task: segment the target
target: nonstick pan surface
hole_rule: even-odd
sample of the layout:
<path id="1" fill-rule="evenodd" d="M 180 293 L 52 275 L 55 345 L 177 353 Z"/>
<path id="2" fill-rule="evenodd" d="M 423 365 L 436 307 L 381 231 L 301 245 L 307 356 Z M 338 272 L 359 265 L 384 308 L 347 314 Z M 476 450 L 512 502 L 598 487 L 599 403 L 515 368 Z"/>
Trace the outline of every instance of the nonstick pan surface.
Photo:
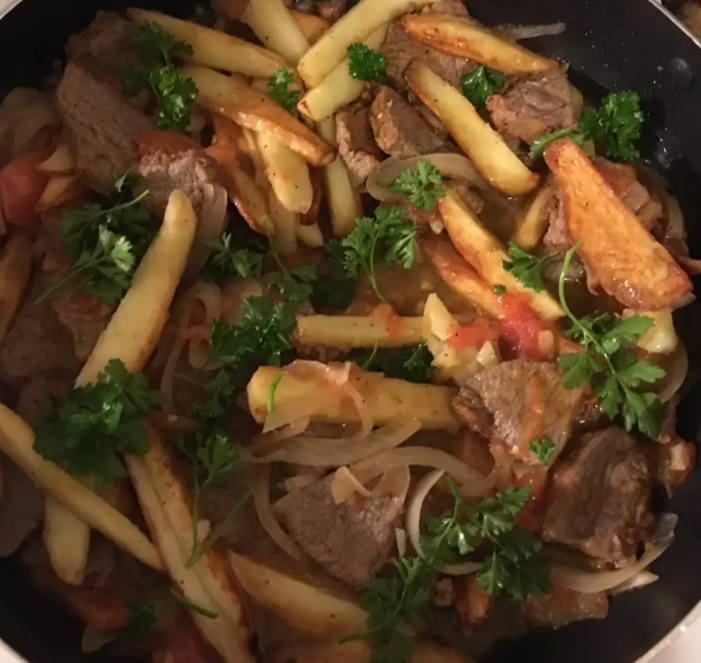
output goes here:
<path id="1" fill-rule="evenodd" d="M 644 157 L 664 175 L 681 204 L 686 219 L 692 256 L 701 257 L 701 48 L 649 0 L 475 0 L 469 4 L 472 13 L 487 24 L 537 24 L 566 21 L 566 34 L 529 41 L 529 47 L 570 63 L 572 81 L 593 101 L 608 91 L 637 90 L 643 98 L 647 119 L 642 147 Z M 610 616 L 602 621 L 583 622 L 555 632 L 534 633 L 516 642 L 499 643 L 487 658 L 488 663 L 509 663 L 515 661 L 546 663 L 633 663 L 669 633 L 701 600 L 701 474 L 697 470 L 664 508 L 680 515 L 677 541 L 652 569 L 661 577 L 653 586 L 613 599 Z M 125 9 L 129 3 L 112 0 L 26 0 L 0 22 L 0 94 L 5 95 L 15 84 L 35 85 L 52 70 L 53 61 L 61 57 L 67 36 L 88 24 L 97 9 Z M 11 559 L 0 563 L 0 638 L 32 663 L 112 662 L 118 659 L 100 653 L 87 656 L 80 653 L 81 626 L 33 589 L 20 565 Z M 679 432 L 684 438 L 698 442 L 701 419 L 701 382 L 697 379 L 701 374 L 701 303 L 697 302 L 677 313 L 677 326 L 690 353 L 690 386 L 679 410 Z M 183 16 L 193 13 L 194 0 L 151 0 L 143 5 Z"/>

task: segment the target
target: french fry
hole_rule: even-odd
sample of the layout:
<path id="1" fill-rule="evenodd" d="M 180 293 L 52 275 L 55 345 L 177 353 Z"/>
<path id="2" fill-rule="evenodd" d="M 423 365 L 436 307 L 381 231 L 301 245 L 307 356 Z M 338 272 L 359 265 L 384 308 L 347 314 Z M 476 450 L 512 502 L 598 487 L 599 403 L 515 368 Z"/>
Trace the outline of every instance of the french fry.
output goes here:
<path id="1" fill-rule="evenodd" d="M 635 215 L 615 193 L 582 150 L 572 140 L 560 140 L 546 148 L 545 158 L 560 188 L 569 233 L 573 242 L 579 245 L 577 251 L 590 273 L 601 285 L 603 289 L 627 307 L 634 310 L 655 310 L 669 307 L 691 291 L 691 281 L 668 252 L 641 224 Z"/>
<path id="2" fill-rule="evenodd" d="M 324 238 L 320 227 L 318 223 L 308 224 L 303 224 L 300 219 L 296 229 L 297 238 L 301 244 L 307 247 L 319 249 L 324 246 Z"/>
<path id="3" fill-rule="evenodd" d="M 286 209 L 279 200 L 271 188 L 268 195 L 268 200 L 270 212 L 270 217 L 274 231 L 271 234 L 270 241 L 272 246 L 279 255 L 291 255 L 297 251 L 297 228 L 300 222 L 299 215 Z"/>
<path id="4" fill-rule="evenodd" d="M 537 292 L 524 286 L 521 282 L 503 267 L 503 262 L 510 259 L 503 246 L 483 225 L 471 209 L 461 200 L 460 196 L 455 190 L 449 189 L 445 197 L 439 200 L 438 207 L 447 231 L 457 250 L 491 287 L 498 284 L 506 286 L 508 291 L 520 293 L 529 298 L 531 307 L 544 321 L 552 321 L 565 315 L 558 302 L 547 291 Z"/>
<path id="5" fill-rule="evenodd" d="M 18 465 L 32 480 L 42 490 L 70 508 L 82 521 L 87 523 L 146 565 L 158 571 L 164 570 L 159 552 L 143 533 L 130 521 L 91 490 L 53 463 L 44 459 L 34 451 L 35 435 L 30 426 L 10 409 L 0 403 L 0 449 Z"/>
<path id="6" fill-rule="evenodd" d="M 458 144 L 468 155 L 485 178 L 496 188 L 507 195 L 518 196 L 532 191 L 538 184 L 539 177 L 527 168 L 493 128 L 483 120 L 471 102 L 456 89 L 440 77 L 424 61 L 414 60 L 405 72 L 405 78 L 416 95 L 439 117 Z"/>
<path id="7" fill-rule="evenodd" d="M 73 172 L 75 168 L 75 160 L 71 151 L 66 143 L 59 143 L 51 156 L 37 166 L 39 171 L 52 175 L 65 175 Z"/>
<path id="8" fill-rule="evenodd" d="M 511 41 L 507 41 L 490 30 L 471 19 L 435 13 L 421 15 L 409 14 L 400 19 L 406 33 L 413 39 L 439 51 L 460 57 L 468 58 L 474 61 L 491 67 L 507 74 L 532 74 L 560 66 L 556 61 L 536 54 Z"/>
<path id="9" fill-rule="evenodd" d="M 357 370 L 351 373 L 351 382 L 363 397 L 369 416 L 377 426 L 413 418 L 418 419 L 425 430 L 455 429 L 459 426 L 452 412 L 450 402 L 456 391 L 450 388 L 425 384 L 415 384 Z M 318 380 L 298 376 L 275 367 L 260 367 L 250 380 L 247 389 L 249 409 L 254 419 L 260 423 L 264 422 L 268 414 L 267 406 L 269 389 L 275 378 L 280 379 L 275 392 L 276 409 L 304 407 L 310 415 L 321 420 L 337 423 L 359 422 L 357 410 L 351 400 L 335 396 L 310 402 L 310 397 L 318 396 L 320 386 Z"/>
<path id="10" fill-rule="evenodd" d="M 110 360 L 120 359 L 128 371 L 133 373 L 142 370 L 157 344 L 168 318 L 168 311 L 186 264 L 197 225 L 197 218 L 187 196 L 181 191 L 175 191 L 170 198 L 161 227 L 134 275 L 131 287 L 123 298 L 76 380 L 76 386 L 80 387 L 95 382 Z M 75 512 L 73 505 L 66 505 L 48 498 L 45 511 L 44 542 L 53 567 L 59 577 L 69 584 L 82 584 L 89 550 L 89 527 Z"/>
<path id="11" fill-rule="evenodd" d="M 192 46 L 193 54 L 188 60 L 193 63 L 221 70 L 242 74 L 247 76 L 264 78 L 271 75 L 280 68 L 289 66 L 285 60 L 271 51 L 220 31 L 168 16 L 159 12 L 134 8 L 129 8 L 127 12 L 128 17 L 137 24 L 156 23 L 172 33 L 176 39 L 181 40 Z"/>
<path id="12" fill-rule="evenodd" d="M 311 316 L 297 316 L 296 340 L 302 345 L 329 347 L 342 349 L 379 347 L 386 348 L 394 348 L 419 344 L 422 340 L 422 318 L 400 317 L 389 325 L 385 321 L 369 317 L 355 316 L 335 316 L 313 315 Z"/>
<path id="13" fill-rule="evenodd" d="M 367 86 L 365 82 L 354 79 L 350 74 L 349 69 L 348 58 L 346 57 L 314 88 L 308 91 L 300 101 L 298 107 L 300 112 L 317 122 L 327 119 L 337 111 L 358 98 Z M 362 41 L 373 50 L 378 50 L 384 41 L 389 24 L 382 24 Z"/>
<path id="14" fill-rule="evenodd" d="M 59 174 L 51 176 L 35 208 L 36 213 L 40 213 L 64 205 L 77 198 L 82 193 L 82 186 L 77 176 L 71 174 L 63 175 Z"/>
<path id="15" fill-rule="evenodd" d="M 366 616 L 362 608 L 351 597 L 319 585 L 316 581 L 281 571 L 271 565 L 246 556 L 230 552 L 229 559 L 236 575 L 244 590 L 258 603 L 281 617 L 292 626 L 306 632 L 331 637 L 349 635 L 356 632 L 360 632 L 365 628 Z"/>
<path id="16" fill-rule="evenodd" d="M 309 48 L 309 42 L 295 19 L 282 0 L 249 0 L 248 7 L 240 19 L 251 28 L 256 36 L 267 48 L 283 57 L 292 64 L 296 65 Z"/>
<path id="17" fill-rule="evenodd" d="M 333 25 L 304 56 L 299 62 L 298 72 L 309 87 L 315 87 L 346 57 L 348 46 L 364 39 L 381 25 L 392 21 L 406 12 L 431 4 L 437 0 L 384 0 L 380 2 L 373 0 L 362 0 Z"/>
<path id="18" fill-rule="evenodd" d="M 313 44 L 331 27 L 332 23 L 326 19 L 307 12 L 302 12 L 291 9 L 288 10 L 309 44 Z"/>
<path id="19" fill-rule="evenodd" d="M 263 132 L 257 132 L 257 139 L 258 149 L 262 159 L 268 179 L 278 199 L 287 210 L 294 213 L 304 214 L 308 212 L 311 207 L 314 195 L 308 167 L 301 157 L 276 138 Z"/>
<path id="20" fill-rule="evenodd" d="M 31 274 L 33 249 L 34 243 L 32 236 L 20 229 L 16 229 L 11 235 L 0 253 L 0 345 L 1 345 L 18 309 L 28 285 Z"/>
<path id="21" fill-rule="evenodd" d="M 326 165 L 334 159 L 335 149 L 320 139 L 317 135 L 266 95 L 235 79 L 221 74 L 213 70 L 194 65 L 187 65 L 182 69 L 183 75 L 193 79 L 198 88 L 198 103 L 212 112 L 224 115 L 240 126 L 259 132 L 264 132 L 274 137 L 302 156 L 307 161 L 315 165 Z"/>
<path id="22" fill-rule="evenodd" d="M 513 238 L 521 247 L 528 251 L 534 248 L 541 240 L 546 231 L 549 220 L 545 213 L 546 206 L 551 202 L 556 193 L 556 189 L 552 179 L 548 179 L 544 184 L 530 199 L 525 202 L 521 215 L 517 220 L 516 227 Z"/>
<path id="23" fill-rule="evenodd" d="M 355 226 L 357 219 L 363 216 L 363 211 L 361 202 L 351 182 L 345 165 L 341 157 L 337 156 L 334 161 L 324 168 L 324 175 L 329 212 L 334 237 L 343 237 L 350 233 Z M 331 145 L 336 145 L 336 136 L 335 119 L 331 117 L 319 123 L 318 127 L 320 135 Z"/>

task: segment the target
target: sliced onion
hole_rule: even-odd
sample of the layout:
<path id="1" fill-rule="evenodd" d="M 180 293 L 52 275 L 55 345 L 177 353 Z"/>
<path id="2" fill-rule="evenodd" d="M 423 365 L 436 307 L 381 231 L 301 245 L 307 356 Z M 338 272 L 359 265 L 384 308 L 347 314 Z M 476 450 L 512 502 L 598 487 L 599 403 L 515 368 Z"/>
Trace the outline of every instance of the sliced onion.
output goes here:
<path id="1" fill-rule="evenodd" d="M 302 489 L 318 480 L 318 476 L 310 473 L 311 474 L 303 474 L 288 478 L 284 480 L 285 489 L 288 493 L 292 493 Z"/>
<path id="2" fill-rule="evenodd" d="M 406 527 L 408 536 L 416 553 L 423 559 L 427 558 L 421 546 L 421 518 L 424 501 L 431 490 L 446 473 L 442 470 L 437 470 L 430 473 L 421 479 L 409 501 L 406 512 Z M 465 563 L 447 565 L 439 569 L 441 573 L 454 576 L 467 575 L 476 572 L 482 565 L 474 562 L 463 562 Z"/>
<path id="3" fill-rule="evenodd" d="M 393 192 L 389 188 L 393 181 L 406 170 L 415 168 L 417 163 L 421 161 L 429 162 L 438 169 L 445 178 L 454 179 L 471 183 L 481 189 L 487 189 L 489 186 L 471 161 L 463 155 L 438 153 L 404 159 L 390 158 L 381 163 L 378 169 L 370 175 L 366 182 L 368 193 L 375 199 L 381 202 L 402 202 L 406 199 L 404 195 Z"/>
<path id="4" fill-rule="evenodd" d="M 335 440 L 327 438 L 305 437 L 298 437 L 287 441 L 281 448 L 266 455 L 255 458 L 251 463 L 258 464 L 283 462 L 312 467 L 339 467 L 352 464 L 386 450 L 395 448 L 405 442 L 421 428 L 419 420 L 412 419 L 406 422 L 390 424 L 372 432 L 362 440 L 348 439 Z"/>
<path id="5" fill-rule="evenodd" d="M 567 27 L 566 22 L 556 22 L 558 23 L 528 26 L 513 26 L 511 25 L 499 26 L 499 30 L 508 34 L 515 40 L 522 40 L 547 36 L 556 36 L 565 32 Z"/>
<path id="6" fill-rule="evenodd" d="M 616 595 L 637 589 L 639 589 L 654 583 L 659 579 L 659 576 L 646 570 L 643 570 L 631 579 L 612 589 L 610 593 Z"/>
<path id="7" fill-rule="evenodd" d="M 592 593 L 607 592 L 628 582 L 655 561 L 664 553 L 674 540 L 674 529 L 678 521 L 677 515 L 665 514 L 659 519 L 654 537 L 639 560 L 628 567 L 611 571 L 603 571 L 593 572 L 578 568 L 556 565 L 551 566 L 550 577 L 554 585 L 564 587 L 582 593 Z"/>
<path id="8" fill-rule="evenodd" d="M 166 361 L 161 378 L 160 386 L 160 390 L 164 398 L 163 407 L 163 411 L 170 414 L 175 412 L 175 406 L 173 398 L 173 387 L 175 374 L 180 357 L 188 340 L 176 336 Z"/>
<path id="9" fill-rule="evenodd" d="M 221 292 L 216 284 L 197 281 L 188 292 L 189 295 L 192 299 L 191 309 L 197 301 L 201 302 L 205 309 L 205 324 L 208 328 L 215 321 L 221 319 Z M 196 369 L 204 368 L 208 362 L 209 356 L 209 343 L 200 339 L 190 339 L 188 343 L 188 359 L 191 366 Z M 189 314 L 187 320 L 183 320 L 185 327 L 190 323 Z"/>
<path id="10" fill-rule="evenodd" d="M 681 342 L 675 351 L 672 366 L 667 370 L 667 374 L 665 379 L 666 383 L 664 389 L 658 393 L 658 396 L 663 403 L 669 401 L 680 389 L 687 377 L 689 366 L 687 350 Z"/>
<path id="11" fill-rule="evenodd" d="M 304 561 L 304 556 L 288 534 L 282 529 L 274 515 L 270 497 L 270 466 L 264 466 L 255 472 L 251 484 L 251 490 L 257 515 L 261 526 L 275 543 L 292 558 L 298 561 Z"/>
<path id="12" fill-rule="evenodd" d="M 334 474 L 329 486 L 331 494 L 336 504 L 341 504 L 357 493 L 366 498 L 372 497 L 372 493 L 353 473 L 348 467 L 344 466 L 339 468 Z"/>
<path id="13" fill-rule="evenodd" d="M 268 433 L 262 433 L 255 437 L 251 444 L 245 448 L 252 456 L 260 456 L 275 451 L 280 447 L 280 443 L 303 434 L 308 428 L 311 420 L 307 417 L 299 420 L 284 427 Z"/>
<path id="14" fill-rule="evenodd" d="M 36 167 L 39 171 L 52 175 L 63 175 L 72 173 L 75 168 L 75 160 L 71 151 L 66 143 L 59 143 L 52 155 Z"/>

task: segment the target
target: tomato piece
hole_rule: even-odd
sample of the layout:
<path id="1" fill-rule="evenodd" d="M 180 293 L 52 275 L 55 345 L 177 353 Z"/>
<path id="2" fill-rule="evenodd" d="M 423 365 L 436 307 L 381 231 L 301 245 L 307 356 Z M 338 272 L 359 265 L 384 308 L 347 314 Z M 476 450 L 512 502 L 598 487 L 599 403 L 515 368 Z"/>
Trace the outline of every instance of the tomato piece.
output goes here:
<path id="1" fill-rule="evenodd" d="M 530 307 L 528 296 L 514 293 L 505 293 L 497 297 L 505 310 L 505 317 L 501 322 L 503 336 L 509 345 L 519 354 L 530 359 L 542 359 L 542 354 L 539 342 L 539 334 L 548 329 L 543 322 Z"/>
<path id="2" fill-rule="evenodd" d="M 528 501 L 523 509 L 516 517 L 515 522 L 517 526 L 536 532 L 541 530 L 544 523 L 546 502 L 545 501 L 545 492 L 547 477 L 547 471 L 542 468 L 534 468 L 524 474 L 519 478 L 514 481 L 514 485 L 521 487 L 530 485 L 531 491 Z"/>
<path id="3" fill-rule="evenodd" d="M 164 130 L 140 133 L 134 136 L 133 140 L 137 147 L 138 151 L 141 156 L 158 152 L 163 152 L 169 155 L 176 155 L 182 152 L 190 150 L 202 150 L 201 146 L 194 140 L 176 131 Z"/>
<path id="4" fill-rule="evenodd" d="M 402 325 L 401 317 L 397 313 L 390 304 L 384 303 L 375 307 L 370 313 L 369 317 L 373 320 L 384 324 L 389 336 L 395 336 L 401 333 Z"/>
<path id="5" fill-rule="evenodd" d="M 38 164 L 45 160 L 44 153 L 25 155 L 14 160 L 0 171 L 0 199 L 5 219 L 8 223 L 19 226 L 31 225 L 37 216 L 35 209 L 49 181 L 49 176 L 37 169 Z"/>
<path id="6" fill-rule="evenodd" d="M 448 339 L 447 343 L 450 347 L 458 350 L 468 347 L 480 348 L 488 341 L 494 341 L 499 337 L 497 323 L 492 322 L 485 319 L 479 319 L 473 323 L 466 325 L 458 325 L 455 330 L 454 334 Z"/>

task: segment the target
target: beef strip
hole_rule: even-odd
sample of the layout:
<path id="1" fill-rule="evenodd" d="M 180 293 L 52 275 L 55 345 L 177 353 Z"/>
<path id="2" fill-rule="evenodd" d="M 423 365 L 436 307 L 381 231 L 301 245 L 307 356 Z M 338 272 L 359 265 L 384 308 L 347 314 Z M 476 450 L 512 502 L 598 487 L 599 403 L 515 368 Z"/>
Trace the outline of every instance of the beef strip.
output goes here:
<path id="1" fill-rule="evenodd" d="M 205 188 L 218 182 L 216 163 L 202 151 L 192 149 L 174 155 L 159 151 L 143 155 L 134 170 L 141 176 L 138 187 L 139 191 L 149 189 L 148 203 L 158 212 L 162 213 L 166 207 L 171 193 L 176 189 L 180 189 L 187 194 L 196 212 L 200 213 L 205 194 Z"/>
<path id="2" fill-rule="evenodd" d="M 365 498 L 355 495 L 340 504 L 336 504 L 330 491 L 331 475 L 306 486 L 289 494 L 278 503 L 280 514 L 290 533 L 304 552 L 331 575 L 354 587 L 363 588 L 388 560 L 395 537 L 395 527 L 400 516 L 403 503 L 396 497 Z"/>
<path id="3" fill-rule="evenodd" d="M 97 79 L 81 66 L 70 62 L 57 89 L 57 105 L 67 133 L 70 145 L 76 159 L 76 172 L 86 185 L 103 194 L 112 192 L 116 180 L 126 172 L 136 156 L 136 149 L 132 139 L 136 134 L 153 130 L 153 123 L 146 115 L 129 104 L 112 86 Z"/>
<path id="4" fill-rule="evenodd" d="M 570 85 L 564 72 L 558 68 L 541 73 L 514 79 L 508 83 L 503 91 L 489 97 L 486 105 L 494 125 L 503 134 L 514 136 L 530 144 L 545 133 L 574 125 L 576 121 Z"/>
<path id="5" fill-rule="evenodd" d="M 370 110 L 368 104 L 363 100 L 358 100 L 336 115 L 337 140 L 339 153 L 347 167 L 352 184 L 357 188 L 361 188 L 368 176 L 377 169 L 381 153 L 374 141 L 370 120 Z"/>
<path id="6" fill-rule="evenodd" d="M 557 457 L 570 436 L 574 418 L 581 406 L 582 390 L 567 390 L 562 384 L 562 376 L 553 364 L 522 359 L 517 359 L 492 366 L 468 379 L 451 404 L 456 415 L 474 431 L 494 440 L 503 442 L 515 458 L 530 464 L 541 463 L 530 448 L 530 441 L 544 436 L 550 438 L 557 447 L 551 458 L 551 462 Z"/>
<path id="7" fill-rule="evenodd" d="M 558 628 L 570 623 L 587 619 L 601 619 L 607 616 L 609 604 L 607 595 L 603 592 L 586 594 L 560 587 L 555 587 L 550 593 L 538 596 L 530 594 L 523 603 L 523 614 L 526 622 L 533 626 L 543 628 Z"/>
<path id="8" fill-rule="evenodd" d="M 83 361 L 87 359 L 94 348 L 98 339 L 108 324 L 114 311 L 114 307 L 110 307 L 103 304 L 92 295 L 80 290 L 73 290 L 67 294 L 52 300 L 52 306 L 58 320 L 68 330 L 72 337 L 74 354 L 78 359 Z"/>
<path id="9" fill-rule="evenodd" d="M 547 508 L 543 530 L 545 540 L 575 547 L 592 557 L 611 562 L 621 562 L 632 556 L 652 523 L 650 511 L 651 483 L 650 468 L 647 456 L 630 435 L 615 426 L 583 436 L 571 444 L 565 457 L 556 464 L 552 476 L 552 483 L 547 495 Z"/>
<path id="10" fill-rule="evenodd" d="M 395 91 L 383 85 L 375 98 L 370 109 L 370 120 L 376 143 L 384 152 L 399 158 L 406 158 L 438 152 L 452 151 L 450 145 L 434 133 L 431 127 L 417 111 Z"/>
<path id="11" fill-rule="evenodd" d="M 654 449 L 656 457 L 656 478 L 665 488 L 669 495 L 688 478 L 694 467 L 696 458 L 696 445 L 675 435 L 671 442 L 664 444 L 657 444 Z"/>

